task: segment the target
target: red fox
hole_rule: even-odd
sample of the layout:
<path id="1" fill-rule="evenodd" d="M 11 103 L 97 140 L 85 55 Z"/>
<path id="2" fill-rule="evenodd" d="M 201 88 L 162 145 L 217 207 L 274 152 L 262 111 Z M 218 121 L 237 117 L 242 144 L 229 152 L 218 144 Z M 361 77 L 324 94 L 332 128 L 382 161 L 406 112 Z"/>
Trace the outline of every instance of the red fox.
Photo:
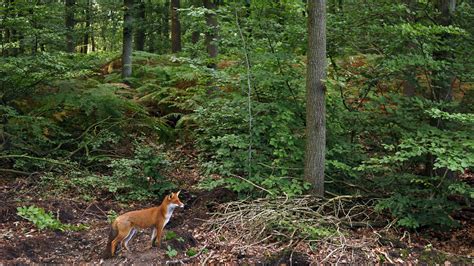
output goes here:
<path id="1" fill-rule="evenodd" d="M 152 246 L 156 246 L 156 244 L 160 247 L 163 229 L 170 219 L 173 212 L 176 207 L 184 207 L 184 204 L 180 201 L 179 196 L 180 190 L 176 193 L 171 193 L 170 195 L 166 196 L 160 206 L 146 209 L 128 212 L 117 217 L 111 226 L 109 238 L 106 249 L 104 253 L 104 257 L 107 258 L 113 257 L 116 253 L 117 245 L 121 243 L 123 248 L 128 250 L 128 242 L 133 238 L 136 233 L 138 228 L 145 229 L 153 227 L 153 231 L 151 241 Z"/>

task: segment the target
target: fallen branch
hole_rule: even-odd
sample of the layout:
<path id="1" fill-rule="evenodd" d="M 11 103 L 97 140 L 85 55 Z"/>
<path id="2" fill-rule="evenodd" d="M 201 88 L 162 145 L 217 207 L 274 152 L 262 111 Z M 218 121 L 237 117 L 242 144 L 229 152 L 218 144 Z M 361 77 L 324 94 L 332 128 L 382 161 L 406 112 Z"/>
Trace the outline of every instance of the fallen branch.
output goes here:
<path id="1" fill-rule="evenodd" d="M 38 161 L 42 161 L 53 164 L 57 164 L 65 166 L 72 166 L 68 164 L 67 163 L 52 159 L 35 157 L 30 156 L 26 155 L 18 155 L 12 154 L 10 155 L 4 155 L 0 156 L 0 159 L 13 159 L 20 158 L 34 160 Z"/>
<path id="2" fill-rule="evenodd" d="M 245 181 L 249 183 L 257 188 L 259 188 L 259 189 L 264 191 L 270 194 L 271 195 L 275 195 L 272 192 L 260 186 L 249 180 L 234 174 L 229 174 L 233 177 L 235 177 Z"/>
<path id="3" fill-rule="evenodd" d="M 0 172 L 6 172 L 14 174 L 23 175 L 28 175 L 28 176 L 32 174 L 29 172 L 22 171 L 13 169 L 10 169 L 0 168 Z"/>

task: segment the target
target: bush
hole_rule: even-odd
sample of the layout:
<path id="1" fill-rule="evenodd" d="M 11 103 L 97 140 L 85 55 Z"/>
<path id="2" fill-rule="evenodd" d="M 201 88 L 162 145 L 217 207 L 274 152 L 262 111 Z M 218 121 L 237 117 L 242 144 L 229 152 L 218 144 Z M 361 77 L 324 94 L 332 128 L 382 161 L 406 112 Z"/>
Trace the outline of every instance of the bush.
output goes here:
<path id="1" fill-rule="evenodd" d="M 397 219 L 400 226 L 415 228 L 426 226 L 449 228 L 458 224 L 451 216 L 452 212 L 462 207 L 463 203 L 458 201 L 454 202 L 449 198 L 455 195 L 464 197 L 464 204 L 470 205 L 474 195 L 474 189 L 455 179 L 454 175 L 474 166 L 474 157 L 468 155 L 474 153 L 471 129 L 474 124 L 474 115 L 442 111 L 441 108 L 454 110 L 458 108 L 453 104 L 440 104 L 417 98 L 409 99 L 403 99 L 395 97 L 393 103 L 398 105 L 390 109 L 383 119 L 391 121 L 394 138 L 390 141 L 386 139 L 377 155 L 367 160 L 358 168 L 363 174 L 372 176 L 372 188 L 389 195 L 378 203 L 377 207 L 378 211 L 387 210 Z M 413 120 L 407 121 L 408 117 Z"/>
<path id="2" fill-rule="evenodd" d="M 244 194 L 261 192 L 252 184 L 235 177 L 235 175 L 245 177 L 250 181 L 261 186 L 275 194 L 280 194 L 284 193 L 290 195 L 301 194 L 310 186 L 297 177 L 301 175 L 302 170 L 300 166 L 303 158 L 303 146 L 301 130 L 294 113 L 289 109 L 277 104 L 253 102 L 252 130 L 249 135 L 249 120 L 247 106 L 247 99 L 232 93 L 232 98 L 215 98 L 206 105 L 197 109 L 195 113 L 195 120 L 198 127 L 196 131 L 196 143 L 201 153 L 202 164 L 207 174 L 216 173 L 225 178 L 220 180 L 208 180 L 201 185 L 209 189 L 222 184 L 237 192 Z M 252 158 L 249 163 L 249 154 Z"/>
<path id="3" fill-rule="evenodd" d="M 133 157 L 128 158 L 112 159 L 103 159 L 102 162 L 108 162 L 108 169 L 111 174 L 99 174 L 86 170 L 78 170 L 70 171 L 66 176 L 58 176 L 54 173 L 46 173 L 41 178 L 43 187 L 50 195 L 55 191 L 59 193 L 70 193 L 74 196 L 79 196 L 86 200 L 94 200 L 107 194 L 113 194 L 119 201 L 144 200 L 161 197 L 170 190 L 176 188 L 176 184 L 167 179 L 164 175 L 170 165 L 170 163 L 163 152 L 146 146 L 142 143 L 136 143 Z"/>

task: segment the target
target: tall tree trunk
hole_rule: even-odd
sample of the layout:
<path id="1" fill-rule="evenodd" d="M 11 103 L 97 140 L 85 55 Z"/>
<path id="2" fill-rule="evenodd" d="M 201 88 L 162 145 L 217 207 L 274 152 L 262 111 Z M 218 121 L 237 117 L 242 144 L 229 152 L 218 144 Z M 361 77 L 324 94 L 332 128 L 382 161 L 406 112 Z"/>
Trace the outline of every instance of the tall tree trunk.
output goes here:
<path id="1" fill-rule="evenodd" d="M 216 15 L 213 13 L 206 13 L 206 23 L 208 27 L 208 31 L 206 32 L 205 41 L 208 54 L 211 59 L 215 59 L 218 54 L 218 47 L 217 43 L 218 35 L 218 23 Z M 205 8 L 215 12 L 217 6 L 216 2 L 212 0 L 204 0 L 203 2 Z M 209 66 L 211 68 L 216 68 L 216 62 L 212 62 Z"/>
<path id="2" fill-rule="evenodd" d="M 5 31 L 4 40 L 4 46 L 2 46 L 2 52 L 3 56 L 7 57 L 7 56 L 11 55 L 11 51 L 10 44 L 13 40 L 13 33 L 12 35 L 13 29 L 12 31 L 11 25 L 4 27 L 4 33 Z M 13 9 L 13 0 L 7 0 L 9 1 L 4 1 L 5 7 L 4 16 L 4 20 L 3 18 L 2 23 L 6 23 L 4 22 L 8 20 L 8 18 L 12 17 Z M 7 44 L 7 48 L 5 48 L 5 44 Z"/>
<path id="3" fill-rule="evenodd" d="M 195 30 L 192 32 L 191 39 L 191 43 L 193 44 L 197 44 L 199 42 L 200 34 L 199 30 Z M 202 1 L 200 0 L 192 0 L 191 3 L 192 5 L 196 7 L 200 7 L 202 5 Z"/>
<path id="4" fill-rule="evenodd" d="M 417 84 L 417 80 L 416 75 L 417 72 L 416 68 L 411 67 L 407 67 L 404 72 L 404 79 L 402 85 L 403 95 L 407 97 L 411 97 L 415 96 Z M 417 0 L 403 0 L 402 2 L 404 3 L 407 9 L 411 11 L 406 13 L 408 13 L 405 18 L 408 23 L 416 23 L 416 19 L 415 12 L 416 8 Z M 407 50 L 413 50 L 417 49 L 418 44 L 415 40 L 411 40 L 405 44 Z"/>
<path id="5" fill-rule="evenodd" d="M 324 177 L 326 140 L 325 97 L 326 88 L 324 82 L 326 75 L 327 62 L 326 61 L 326 0 L 315 0 L 313 1 L 308 1 L 308 47 L 307 56 L 308 58 L 306 84 L 307 89 L 306 96 L 306 135 L 305 172 L 304 170 L 305 179 L 313 184 L 316 196 L 324 196 Z"/>
<path id="6" fill-rule="evenodd" d="M 180 9 L 180 0 L 171 0 L 171 47 L 172 53 L 176 53 L 181 51 L 182 47 L 181 46 L 181 27 L 178 12 L 179 7 Z"/>
<path id="7" fill-rule="evenodd" d="M 66 0 L 65 3 L 65 16 L 66 38 L 66 51 L 70 53 L 74 53 L 75 48 L 74 35 L 74 29 L 75 23 L 74 12 L 75 0 Z"/>
<path id="8" fill-rule="evenodd" d="M 11 51 L 11 55 L 16 56 L 20 55 L 19 54 L 20 48 L 19 50 L 21 32 L 18 30 L 22 28 L 15 25 L 10 28 L 10 42 L 15 44 L 12 46 Z M 12 13 L 12 17 L 14 17 L 16 21 L 19 18 L 20 14 L 20 10 L 14 7 L 16 6 L 15 0 L 10 0 L 10 5 Z"/>
<path id="9" fill-rule="evenodd" d="M 134 0 L 124 0 L 124 15 L 123 34 L 123 38 L 122 61 L 122 78 L 126 79 L 131 76 L 132 72 L 132 56 L 133 34 L 132 26 L 133 24 L 133 16 L 132 12 L 133 10 Z"/>
<path id="10" fill-rule="evenodd" d="M 144 51 L 145 44 L 145 40 L 146 34 L 145 36 L 146 24 L 146 9 L 144 0 L 142 0 L 138 3 L 137 14 L 137 18 L 138 20 L 136 24 L 137 25 L 136 29 L 135 40 L 135 49 L 139 51 Z"/>
<path id="11" fill-rule="evenodd" d="M 94 52 L 96 51 L 96 45 L 94 33 L 91 33 L 91 42 L 92 48 L 91 46 L 92 52 Z"/>
<path id="12" fill-rule="evenodd" d="M 92 0 L 87 0 L 86 9 L 85 11 L 86 15 L 86 28 L 83 41 L 83 45 L 81 48 L 81 52 L 85 54 L 89 53 L 88 52 L 89 42 L 92 31 L 92 26 L 91 28 L 92 22 Z"/>
<path id="13" fill-rule="evenodd" d="M 433 83 L 435 100 L 438 101 L 452 101 L 452 86 L 451 86 L 453 77 L 444 71 L 437 73 L 433 73 L 435 74 L 435 78 Z M 456 7 L 456 0 L 436 0 L 436 8 L 441 12 L 437 19 L 438 23 L 444 26 L 448 26 L 452 25 L 452 17 Z M 443 61 L 448 61 L 453 58 L 453 54 L 448 50 L 442 50 L 436 52 L 433 56 L 436 60 Z M 442 40 L 447 43 L 449 42 L 450 36 L 448 33 L 444 33 L 441 37 Z"/>
<path id="14" fill-rule="evenodd" d="M 164 3 L 162 11 L 162 24 L 161 22 L 162 28 L 162 36 L 161 41 L 162 41 L 161 45 L 162 49 L 163 50 L 159 52 L 165 53 L 168 52 L 169 43 L 170 37 L 169 16 L 170 6 L 169 1 L 164 1 Z"/>
<path id="15" fill-rule="evenodd" d="M 434 101 L 452 101 L 452 82 L 454 78 L 447 70 L 433 71 L 433 85 L 432 83 L 433 91 Z M 452 25 L 452 20 L 456 5 L 456 0 L 435 0 L 435 7 L 440 11 L 440 15 L 436 19 L 439 24 L 444 26 L 448 26 Z M 433 154 L 428 154 L 428 162 L 426 168 L 428 172 L 427 175 L 432 176 L 445 176 L 449 178 L 455 178 L 455 173 L 446 168 L 434 169 L 434 165 L 436 158 Z M 445 61 L 449 63 L 455 57 L 449 49 L 436 51 L 433 55 L 433 58 L 438 61 Z M 436 127 L 442 129 L 446 126 L 441 119 L 431 119 L 431 125 Z M 444 33 L 440 36 L 442 41 L 446 43 L 447 47 L 451 37 L 449 33 Z"/>

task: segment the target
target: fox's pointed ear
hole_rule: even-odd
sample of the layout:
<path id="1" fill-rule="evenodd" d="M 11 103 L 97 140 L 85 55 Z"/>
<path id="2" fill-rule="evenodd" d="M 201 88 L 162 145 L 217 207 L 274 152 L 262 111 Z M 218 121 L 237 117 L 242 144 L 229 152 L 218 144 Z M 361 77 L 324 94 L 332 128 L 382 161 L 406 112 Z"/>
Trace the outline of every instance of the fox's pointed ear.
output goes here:
<path id="1" fill-rule="evenodd" d="M 181 191 L 181 190 L 177 192 L 176 195 L 176 196 L 180 196 L 179 195 Z"/>

